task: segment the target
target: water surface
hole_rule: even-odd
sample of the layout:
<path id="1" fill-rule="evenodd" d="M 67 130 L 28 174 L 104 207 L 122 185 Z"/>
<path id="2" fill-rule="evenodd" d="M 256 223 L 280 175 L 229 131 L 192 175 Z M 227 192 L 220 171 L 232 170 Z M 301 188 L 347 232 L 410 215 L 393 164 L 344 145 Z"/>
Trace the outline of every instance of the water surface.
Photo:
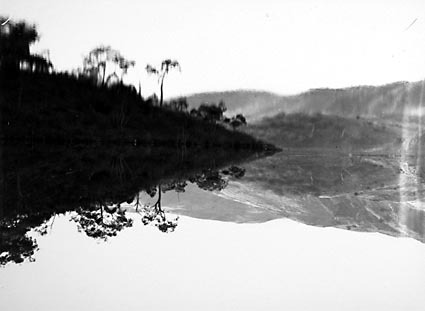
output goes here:
<path id="1" fill-rule="evenodd" d="M 412 169 L 400 170 L 403 164 L 399 156 L 284 152 L 265 157 L 259 154 L 239 156 L 230 161 L 215 163 L 204 160 L 201 164 L 179 153 L 175 158 L 144 150 L 144 161 L 132 160 L 128 155 L 142 155 L 138 152 L 127 151 L 102 162 L 94 162 L 81 150 L 67 160 L 62 156 L 52 166 L 44 160 L 25 162 L 32 164 L 3 166 L 8 189 L 13 189 L 3 202 L 3 219 L 15 219 L 16 223 L 3 223 L 2 244 L 21 254 L 18 265 L 11 257 L 0 270 L 0 309 L 5 310 L 141 310 L 201 310 L 422 310 L 425 303 L 425 276 L 424 211 L 422 207 L 422 181 Z M 188 160 L 192 170 L 184 169 Z M 166 169 L 172 165 L 180 170 Z M 28 250 L 28 241 L 34 241 Z"/>

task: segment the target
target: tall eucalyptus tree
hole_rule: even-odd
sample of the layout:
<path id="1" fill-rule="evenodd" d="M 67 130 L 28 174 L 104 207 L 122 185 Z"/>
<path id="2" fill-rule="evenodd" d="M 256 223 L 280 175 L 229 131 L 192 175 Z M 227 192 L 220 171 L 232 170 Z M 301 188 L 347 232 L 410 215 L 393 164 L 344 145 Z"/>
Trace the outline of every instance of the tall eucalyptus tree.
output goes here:
<path id="1" fill-rule="evenodd" d="M 180 72 L 181 70 L 180 64 L 175 60 L 167 59 L 163 61 L 162 61 L 160 70 L 159 70 L 155 67 L 154 67 L 149 64 L 146 66 L 146 70 L 148 74 L 153 74 L 158 76 L 158 82 L 160 86 L 160 107 L 162 107 L 163 103 L 164 92 L 163 89 L 165 76 L 168 74 L 171 69 L 179 69 Z"/>

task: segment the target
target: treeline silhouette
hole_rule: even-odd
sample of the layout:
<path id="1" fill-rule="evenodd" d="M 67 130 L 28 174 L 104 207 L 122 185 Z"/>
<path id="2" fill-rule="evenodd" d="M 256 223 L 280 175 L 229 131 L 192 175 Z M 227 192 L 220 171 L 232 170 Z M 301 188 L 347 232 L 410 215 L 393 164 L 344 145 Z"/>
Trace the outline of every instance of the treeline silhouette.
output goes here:
<path id="1" fill-rule="evenodd" d="M 83 67 L 73 72 L 55 72 L 47 54 L 30 54 L 30 45 L 39 38 L 35 27 L 24 22 L 10 22 L 0 28 L 0 265 L 9 262 L 21 262 L 26 258 L 31 258 L 37 248 L 37 242 L 26 234 L 34 228 L 43 235 L 49 231 L 49 220 L 57 214 L 73 212 L 72 219 L 87 236 L 106 240 L 132 224 L 132 219 L 128 218 L 122 206 L 124 202 L 134 204 L 144 224 L 152 224 L 165 233 L 172 231 L 177 227 L 177 219 L 168 219 L 161 205 L 161 193 L 168 191 L 183 191 L 188 183 L 193 183 L 206 190 L 219 190 L 225 188 L 229 176 L 239 178 L 244 171 L 235 166 L 225 169 L 223 167 L 257 156 L 275 152 L 275 147 L 238 131 L 231 131 L 231 119 L 224 117 L 225 104 L 203 106 L 190 112 L 184 97 L 165 102 L 163 98 L 164 82 L 169 70 L 179 68 L 178 61 L 164 60 L 160 67 L 147 66 L 146 71 L 159 77 L 161 99 L 155 96 L 145 99 L 135 87 L 123 84 L 123 77 L 135 63 L 110 46 L 100 46 L 94 49 L 84 58 Z M 140 201 L 141 190 L 158 197 L 155 204 L 147 205 Z M 233 119 L 242 124 L 247 122 L 242 115 Z"/>
<path id="2" fill-rule="evenodd" d="M 8 141 L 24 141 L 32 144 L 40 142 L 47 143 L 58 143 L 129 142 L 134 144 L 157 145 L 177 145 L 187 147 L 204 147 L 215 146 L 260 149 L 264 147 L 263 143 L 245 134 L 229 130 L 228 123 L 233 129 L 247 122 L 243 116 L 231 119 L 223 117 L 225 106 L 202 107 L 189 113 L 186 99 L 180 98 L 163 103 L 164 78 L 172 68 L 180 68 L 178 61 L 164 60 L 159 68 L 148 65 L 145 70 L 158 76 L 161 98 L 155 96 L 145 99 L 135 87 L 123 84 L 123 77 L 136 62 L 126 59 L 119 51 L 107 46 L 100 46 L 92 50 L 83 60 L 83 67 L 72 72 L 55 72 L 48 56 L 30 54 L 30 45 L 39 38 L 36 28 L 24 22 L 10 22 L 0 29 L 0 87 L 2 139 Z M 217 111 L 222 112 L 217 118 Z"/>

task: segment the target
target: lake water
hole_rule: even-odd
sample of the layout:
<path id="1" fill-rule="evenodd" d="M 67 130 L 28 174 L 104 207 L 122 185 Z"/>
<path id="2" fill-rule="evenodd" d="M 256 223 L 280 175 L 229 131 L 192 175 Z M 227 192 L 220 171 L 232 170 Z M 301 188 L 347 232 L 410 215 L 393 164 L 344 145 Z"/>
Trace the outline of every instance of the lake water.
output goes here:
<path id="1" fill-rule="evenodd" d="M 116 175 L 109 175 L 99 168 L 89 171 L 81 162 L 93 168 L 100 164 L 80 156 L 48 164 L 44 160 L 32 161 L 30 165 L 17 164 L 11 160 L 5 160 L 3 168 L 6 184 L 15 194 L 4 199 L 3 214 L 19 223 L 3 227 L 2 242 L 12 250 L 21 247 L 23 262 L 17 264 L 11 258 L 0 269 L 0 310 L 310 310 L 423 310 L 425 303 L 425 223 L 421 181 L 410 166 L 397 157 L 370 155 L 348 155 L 300 153 L 293 151 L 266 156 L 260 155 L 239 158 L 232 163 L 215 163 L 213 170 L 200 166 L 198 172 L 172 174 L 155 168 L 159 176 L 150 176 L 150 169 L 127 176 L 126 165 L 132 173 L 136 171 L 130 156 L 105 162 Z M 23 233 L 37 243 L 32 254 L 24 254 L 31 247 L 14 239 Z M 139 175 L 150 180 L 131 190 L 127 182 L 136 182 Z M 15 202 L 20 213 L 11 213 L 10 202 Z M 32 215 L 25 218 L 22 211 Z"/>

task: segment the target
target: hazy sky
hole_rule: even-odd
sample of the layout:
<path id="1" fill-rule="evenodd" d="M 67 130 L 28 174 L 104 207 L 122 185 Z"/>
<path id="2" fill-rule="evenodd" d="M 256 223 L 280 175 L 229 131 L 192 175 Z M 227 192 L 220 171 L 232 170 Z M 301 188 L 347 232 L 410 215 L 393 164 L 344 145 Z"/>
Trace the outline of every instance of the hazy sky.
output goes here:
<path id="1" fill-rule="evenodd" d="M 96 45 L 106 44 L 118 49 L 126 56 L 137 61 L 129 79 L 137 83 L 140 79 L 144 93 L 148 94 L 154 91 L 155 79 L 146 76 L 144 69 L 147 63 L 158 64 L 164 58 L 177 59 L 181 64 L 183 72 L 171 74 L 166 82 L 166 96 L 213 90 L 244 89 L 260 89 L 282 93 L 294 93 L 315 87 L 342 87 L 363 84 L 381 84 L 399 80 L 419 80 L 425 77 L 425 0 L 383 1 L 270 1 L 228 1 L 217 0 L 205 1 L 188 1 L 78 0 L 69 1 L 49 0 L 1 0 L 0 13 L 19 19 L 23 18 L 37 24 L 42 38 L 33 50 L 49 49 L 52 61 L 58 70 L 69 69 L 81 66 L 83 55 Z"/>

